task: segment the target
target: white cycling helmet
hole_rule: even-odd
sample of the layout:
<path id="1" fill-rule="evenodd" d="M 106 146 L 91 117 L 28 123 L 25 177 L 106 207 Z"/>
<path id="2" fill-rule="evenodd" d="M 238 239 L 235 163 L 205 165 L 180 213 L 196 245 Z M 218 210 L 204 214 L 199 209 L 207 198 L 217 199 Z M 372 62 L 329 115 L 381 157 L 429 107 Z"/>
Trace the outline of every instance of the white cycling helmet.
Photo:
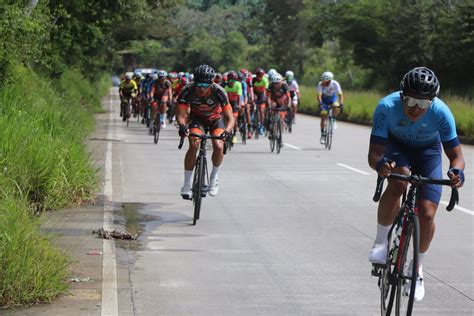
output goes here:
<path id="1" fill-rule="evenodd" d="M 283 81 L 283 79 L 282 75 L 276 72 L 270 76 L 269 79 L 271 83 L 278 83 Z"/>
<path id="2" fill-rule="evenodd" d="M 158 73 L 153 73 L 151 76 L 152 80 L 157 80 L 158 78 Z"/>
<path id="3" fill-rule="evenodd" d="M 321 80 L 326 81 L 333 80 L 334 78 L 334 76 L 332 72 L 327 71 L 325 72 L 321 75 Z"/>
<path id="4" fill-rule="evenodd" d="M 294 73 L 292 71 L 288 70 L 287 72 L 286 70 L 285 77 L 289 78 L 293 78 L 294 77 Z"/>
<path id="5" fill-rule="evenodd" d="M 168 75 L 168 73 L 166 71 L 162 70 L 161 69 L 158 73 L 158 77 L 160 78 L 167 77 Z"/>
<path id="6" fill-rule="evenodd" d="M 131 80 L 132 79 L 132 75 L 128 73 L 125 75 L 125 79 L 127 80 Z"/>
<path id="7" fill-rule="evenodd" d="M 269 78 L 273 76 L 271 75 L 278 73 L 275 69 L 270 69 L 268 72 L 268 76 Z"/>

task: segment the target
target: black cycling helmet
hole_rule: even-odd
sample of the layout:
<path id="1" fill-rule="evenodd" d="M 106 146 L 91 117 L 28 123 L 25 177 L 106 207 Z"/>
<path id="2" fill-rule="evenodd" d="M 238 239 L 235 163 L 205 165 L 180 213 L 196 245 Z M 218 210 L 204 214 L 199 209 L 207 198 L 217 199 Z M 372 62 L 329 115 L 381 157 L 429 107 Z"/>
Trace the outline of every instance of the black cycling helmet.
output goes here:
<path id="1" fill-rule="evenodd" d="M 436 76 L 433 71 L 425 67 L 416 67 L 411 70 L 405 74 L 401 81 L 400 86 L 402 91 L 404 95 L 410 95 L 422 99 L 426 99 L 427 97 L 431 100 L 438 96 L 440 88 L 439 82 Z"/>
<path id="2" fill-rule="evenodd" d="M 207 65 L 201 65 L 197 67 L 196 67 L 194 71 L 194 81 L 197 83 L 211 83 L 215 76 L 215 71 L 211 66 Z"/>
<path id="3" fill-rule="evenodd" d="M 228 80 L 238 80 L 238 76 L 236 72 L 234 71 L 230 71 L 228 74 Z"/>
<path id="4" fill-rule="evenodd" d="M 257 75 L 264 74 L 264 70 L 262 68 L 258 68 L 255 70 L 255 74 Z"/>

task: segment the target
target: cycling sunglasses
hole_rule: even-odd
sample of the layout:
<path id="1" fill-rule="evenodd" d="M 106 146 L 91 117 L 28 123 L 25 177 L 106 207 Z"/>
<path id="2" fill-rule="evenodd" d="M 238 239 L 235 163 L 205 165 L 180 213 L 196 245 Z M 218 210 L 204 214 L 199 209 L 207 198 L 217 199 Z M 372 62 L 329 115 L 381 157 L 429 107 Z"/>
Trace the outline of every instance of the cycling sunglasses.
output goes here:
<path id="1" fill-rule="evenodd" d="M 411 108 L 417 106 L 421 109 L 426 109 L 432 104 L 433 100 L 422 99 L 418 99 L 411 97 L 407 96 L 403 96 L 403 98 L 404 104 Z"/>
<path id="2" fill-rule="evenodd" d="M 196 87 L 203 88 L 207 88 L 212 84 L 210 83 L 196 83 Z"/>

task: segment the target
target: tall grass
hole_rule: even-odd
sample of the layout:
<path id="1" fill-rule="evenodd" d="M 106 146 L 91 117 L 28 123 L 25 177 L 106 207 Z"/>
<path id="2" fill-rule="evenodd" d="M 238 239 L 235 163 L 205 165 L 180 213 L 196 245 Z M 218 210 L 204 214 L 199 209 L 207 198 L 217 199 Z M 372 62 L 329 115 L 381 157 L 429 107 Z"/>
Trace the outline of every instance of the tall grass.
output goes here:
<path id="1" fill-rule="evenodd" d="M 345 109 L 341 118 L 349 121 L 366 124 L 371 124 L 373 112 L 379 101 L 385 95 L 381 93 L 373 91 L 344 91 Z M 449 107 L 455 118 L 459 135 L 465 136 L 470 139 L 474 139 L 474 104 L 468 99 L 448 94 L 439 96 Z M 305 86 L 300 86 L 301 96 L 301 103 L 300 110 L 305 113 L 314 114 L 318 114 L 318 108 L 316 98 L 316 88 Z"/>
<path id="2" fill-rule="evenodd" d="M 52 82 L 19 65 L 14 65 L 10 72 L 11 80 L 0 92 L 0 173 L 1 185 L 0 204 L 0 306 L 28 305 L 40 301 L 48 301 L 67 287 L 63 282 L 67 271 L 68 259 L 51 245 L 49 240 L 39 232 L 37 219 L 32 214 L 94 199 L 93 194 L 97 187 L 98 180 L 83 142 L 85 138 L 93 128 L 93 114 L 100 109 L 100 96 L 97 89 L 103 89 L 106 84 L 103 79 L 99 85 L 94 86 L 90 84 L 76 71 L 69 71 L 63 77 Z"/>

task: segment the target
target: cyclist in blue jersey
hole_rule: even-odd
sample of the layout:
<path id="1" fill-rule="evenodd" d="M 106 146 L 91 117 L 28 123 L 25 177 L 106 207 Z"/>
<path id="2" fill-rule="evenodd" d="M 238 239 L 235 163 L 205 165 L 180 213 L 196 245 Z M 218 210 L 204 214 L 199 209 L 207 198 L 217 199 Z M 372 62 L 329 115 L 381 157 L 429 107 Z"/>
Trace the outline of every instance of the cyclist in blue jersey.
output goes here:
<path id="1" fill-rule="evenodd" d="M 464 169 L 465 165 L 460 143 L 456 131 L 454 118 L 448 107 L 438 96 L 440 87 L 439 82 L 432 70 L 424 67 L 417 67 L 406 73 L 401 81 L 401 91 L 395 92 L 381 99 L 374 112 L 368 159 L 370 167 L 376 170 L 378 174 L 385 177 L 389 176 L 391 172 L 403 174 L 414 173 L 425 177 L 442 178 L 442 168 L 441 143 L 450 162 L 448 175 L 452 182 L 452 186 L 456 188 L 462 187 L 464 180 Z M 424 258 L 434 235 L 435 229 L 434 217 L 441 197 L 441 186 L 433 185 L 423 185 L 420 190 L 418 204 L 418 214 L 420 222 L 420 239 L 418 276 L 415 293 L 415 301 L 422 300 L 425 294 L 422 267 Z M 387 255 L 387 235 L 393 221 L 400 206 L 400 197 L 405 191 L 407 183 L 402 181 L 389 179 L 387 188 L 383 194 L 378 207 L 377 226 L 377 232 L 372 249 L 369 255 L 369 261 L 373 263 L 385 263 Z"/>

